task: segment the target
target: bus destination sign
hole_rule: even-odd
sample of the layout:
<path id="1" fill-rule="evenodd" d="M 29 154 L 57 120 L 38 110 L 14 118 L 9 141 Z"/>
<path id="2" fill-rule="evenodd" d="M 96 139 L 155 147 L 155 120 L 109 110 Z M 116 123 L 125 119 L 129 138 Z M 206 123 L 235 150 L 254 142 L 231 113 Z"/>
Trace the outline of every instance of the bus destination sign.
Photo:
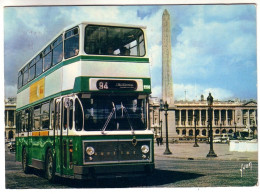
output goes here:
<path id="1" fill-rule="evenodd" d="M 137 83 L 136 81 L 118 80 L 98 80 L 96 85 L 99 90 L 136 90 L 137 88 Z"/>

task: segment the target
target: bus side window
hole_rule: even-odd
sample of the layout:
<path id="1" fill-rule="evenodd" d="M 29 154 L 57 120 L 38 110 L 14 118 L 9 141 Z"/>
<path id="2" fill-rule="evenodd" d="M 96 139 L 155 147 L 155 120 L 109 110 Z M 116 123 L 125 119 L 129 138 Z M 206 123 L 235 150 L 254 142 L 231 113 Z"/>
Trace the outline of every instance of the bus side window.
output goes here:
<path id="1" fill-rule="evenodd" d="M 65 59 L 70 58 L 74 56 L 77 56 L 79 52 L 79 35 L 78 28 L 75 28 L 71 30 L 66 32 L 65 34 L 64 49 L 64 57 Z"/>
<path id="2" fill-rule="evenodd" d="M 54 101 L 52 100 L 50 104 L 50 124 L 49 129 L 53 129 L 54 127 L 54 113 L 55 115 L 54 106 Z"/>
<path id="3" fill-rule="evenodd" d="M 18 89 L 22 87 L 23 83 L 23 76 L 22 71 L 19 71 L 18 76 Z"/>
<path id="4" fill-rule="evenodd" d="M 63 57 L 63 40 L 62 35 L 58 37 L 57 40 L 54 41 L 53 46 L 53 65 L 55 65 L 60 62 L 62 61 Z"/>
<path id="5" fill-rule="evenodd" d="M 74 121 L 75 119 L 75 127 L 76 131 L 81 131 L 83 126 L 82 125 L 83 119 L 82 110 L 78 99 L 76 99 L 75 102 L 75 114 L 74 119 L 75 117 Z"/>
<path id="6" fill-rule="evenodd" d="M 42 125 L 41 128 L 44 129 L 48 129 L 49 127 L 49 101 L 48 103 L 42 104 L 41 111 L 41 121 Z"/>
<path id="7" fill-rule="evenodd" d="M 39 54 L 36 58 L 36 77 L 42 73 L 43 69 L 43 67 L 42 54 Z"/>
<path id="8" fill-rule="evenodd" d="M 35 73 L 36 65 L 35 64 L 31 64 L 29 71 L 29 81 L 35 78 Z"/>
<path id="9" fill-rule="evenodd" d="M 29 70 L 28 65 L 26 65 L 23 71 L 23 85 L 24 85 L 28 82 L 29 74 Z"/>
<path id="10" fill-rule="evenodd" d="M 16 127 L 17 133 L 20 133 L 21 131 L 21 127 L 22 123 L 21 118 L 21 112 L 20 112 L 16 114 L 16 118 L 17 116 L 16 120 L 16 124 L 17 128 Z"/>
<path id="11" fill-rule="evenodd" d="M 44 66 L 43 64 L 44 68 L 44 72 L 45 71 L 51 67 L 52 61 L 52 50 L 51 46 L 49 46 L 44 50 L 43 54 L 44 52 L 44 58 L 43 62 L 44 60 Z"/>
<path id="12" fill-rule="evenodd" d="M 63 128 L 65 131 L 68 127 L 68 118 L 67 120 L 68 116 L 68 113 L 67 108 L 64 107 L 63 112 Z"/>
<path id="13" fill-rule="evenodd" d="M 71 98 L 70 102 L 69 111 L 69 129 L 71 130 L 73 126 L 73 106 L 74 108 L 73 104 L 73 100 Z"/>
<path id="14" fill-rule="evenodd" d="M 26 126 L 26 117 L 25 112 L 23 109 L 21 119 L 22 123 L 22 127 L 21 131 L 24 132 L 25 132 L 27 127 Z"/>
<path id="15" fill-rule="evenodd" d="M 40 130 L 40 125 L 41 127 L 40 120 L 40 106 L 36 107 L 34 109 L 34 114 L 33 119 L 34 117 L 33 122 L 33 130 Z"/>
<path id="16" fill-rule="evenodd" d="M 55 107 L 55 115 L 56 113 L 55 118 L 55 129 L 58 130 L 60 129 L 60 102 L 57 102 L 56 100 Z"/>

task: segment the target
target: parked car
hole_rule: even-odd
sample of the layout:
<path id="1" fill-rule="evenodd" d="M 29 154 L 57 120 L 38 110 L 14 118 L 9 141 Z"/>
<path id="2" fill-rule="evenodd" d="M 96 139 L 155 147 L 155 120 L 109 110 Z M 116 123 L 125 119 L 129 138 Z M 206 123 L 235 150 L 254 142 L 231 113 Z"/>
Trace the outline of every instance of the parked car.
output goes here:
<path id="1" fill-rule="evenodd" d="M 221 137 L 218 136 L 216 137 L 213 138 L 213 143 L 221 143 Z"/>
<path id="2" fill-rule="evenodd" d="M 214 143 L 228 143 L 229 141 L 229 135 L 227 134 L 223 134 L 219 135 L 216 135 L 213 140 Z"/>

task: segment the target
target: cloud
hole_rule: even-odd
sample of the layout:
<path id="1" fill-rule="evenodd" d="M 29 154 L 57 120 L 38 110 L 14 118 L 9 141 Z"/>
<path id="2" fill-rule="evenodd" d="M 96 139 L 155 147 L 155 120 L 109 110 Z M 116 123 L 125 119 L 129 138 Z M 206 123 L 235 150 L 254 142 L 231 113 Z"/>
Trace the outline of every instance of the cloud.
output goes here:
<path id="1" fill-rule="evenodd" d="M 233 93 L 232 91 L 217 87 L 215 88 L 208 88 L 203 85 L 200 85 L 195 83 L 193 84 L 186 84 L 188 85 L 182 84 L 174 84 L 174 92 L 175 100 L 200 100 L 202 95 L 203 95 L 205 100 L 208 95 L 210 91 L 215 100 L 228 100 L 233 99 L 235 98 Z"/>
<path id="2" fill-rule="evenodd" d="M 172 54 L 173 76 L 175 91 L 175 98 L 184 98 L 184 87 L 188 91 L 186 95 L 191 99 L 198 98 L 205 90 L 210 88 L 214 89 L 218 98 L 219 93 L 223 95 L 223 99 L 234 96 L 242 98 L 247 97 L 252 98 L 256 97 L 256 10 L 254 5 L 174 5 L 172 6 L 65 6 L 59 7 L 55 6 L 51 7 L 8 7 L 4 9 L 5 57 L 5 85 L 8 89 L 7 94 L 16 93 L 14 85 L 16 84 L 18 69 L 62 29 L 79 21 L 102 22 L 130 24 L 147 26 L 147 37 L 148 51 L 151 63 L 152 87 L 154 97 L 155 95 L 161 96 L 161 67 L 162 55 L 161 46 L 162 14 L 165 8 L 169 11 L 171 18 L 172 40 Z M 240 81 L 243 73 L 243 82 Z M 194 82 L 197 88 L 195 93 Z"/>

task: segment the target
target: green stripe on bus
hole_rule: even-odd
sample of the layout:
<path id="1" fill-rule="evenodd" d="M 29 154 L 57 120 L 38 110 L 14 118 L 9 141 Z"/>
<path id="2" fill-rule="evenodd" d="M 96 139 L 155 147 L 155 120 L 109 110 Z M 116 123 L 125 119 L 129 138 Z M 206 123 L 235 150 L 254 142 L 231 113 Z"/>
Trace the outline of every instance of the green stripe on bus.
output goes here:
<path id="1" fill-rule="evenodd" d="M 17 109 L 17 111 L 18 111 L 43 102 L 54 98 L 60 96 L 69 94 L 74 93 L 86 92 L 97 93 L 109 93 L 113 92 L 122 93 L 130 93 L 128 92 L 137 93 L 141 93 L 150 94 L 151 92 L 151 81 L 150 78 L 123 78 L 125 77 L 119 78 L 117 77 L 116 79 L 142 79 L 143 81 L 143 85 L 147 85 L 150 86 L 149 90 L 144 88 L 142 92 L 138 91 L 127 91 L 111 90 L 107 91 L 103 90 L 91 91 L 89 89 L 89 79 L 94 77 L 90 77 L 80 76 L 81 77 L 76 77 L 74 82 L 74 86 L 72 90 L 68 90 L 60 92 L 57 93 L 39 100 L 30 104 L 28 104 L 24 106 Z M 111 77 L 106 77 L 107 78 L 114 79 L 116 78 Z M 95 78 L 99 78 L 101 79 L 105 77 L 96 77 L 95 77 Z"/>
<path id="2" fill-rule="evenodd" d="M 56 97 L 69 94 L 73 93 L 73 90 L 66 90 L 68 91 L 63 91 L 52 95 L 37 101 L 30 104 L 28 104 L 24 106 L 17 109 L 15 110 L 17 111 L 21 111 L 19 110 L 25 109 L 27 108 L 43 102 L 47 101 Z"/>
<path id="3" fill-rule="evenodd" d="M 79 56 L 75 57 L 57 64 L 54 66 L 53 66 L 45 72 L 44 72 L 38 77 L 34 79 L 19 89 L 18 88 L 17 94 L 29 87 L 30 87 L 30 85 L 36 82 L 42 78 L 45 77 L 51 73 L 62 67 L 78 61 L 101 61 L 120 62 L 132 62 L 143 63 L 147 63 L 149 62 L 149 58 L 144 58 L 126 57 L 120 57 L 102 56 Z"/>
<path id="4" fill-rule="evenodd" d="M 120 57 L 116 56 L 118 57 L 108 56 L 81 56 L 82 61 L 83 60 L 98 61 L 104 61 L 121 62 L 136 62 L 147 63 L 149 62 L 149 58 L 144 58 L 128 57 Z"/>

